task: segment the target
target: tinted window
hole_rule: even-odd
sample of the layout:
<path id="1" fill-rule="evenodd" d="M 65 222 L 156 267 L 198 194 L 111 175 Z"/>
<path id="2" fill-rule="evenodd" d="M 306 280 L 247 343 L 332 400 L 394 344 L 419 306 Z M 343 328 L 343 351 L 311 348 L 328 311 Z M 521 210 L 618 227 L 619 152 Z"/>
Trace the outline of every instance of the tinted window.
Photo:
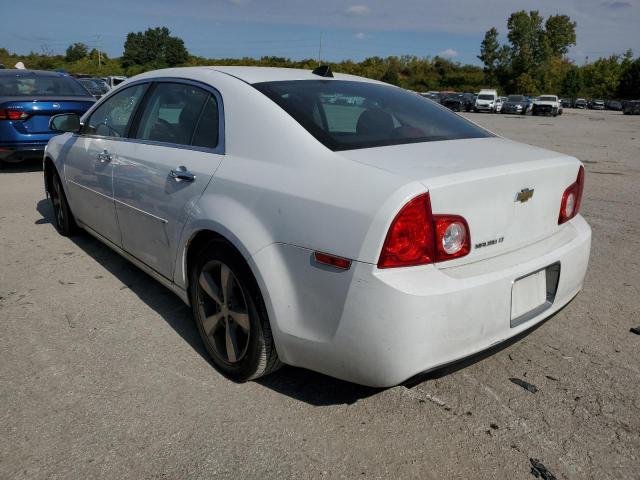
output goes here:
<path id="1" fill-rule="evenodd" d="M 150 95 L 140 121 L 135 138 L 160 142 L 187 145 L 192 143 L 195 131 L 210 94 L 202 89 L 187 84 L 169 83 L 157 83 Z"/>
<path id="2" fill-rule="evenodd" d="M 321 142 L 332 150 L 356 149 L 386 145 L 493 136 L 488 132 L 444 108 L 415 94 L 399 88 L 378 84 L 353 81 L 331 80 L 304 80 L 260 83 L 253 85 L 280 106 Z"/>
<path id="3" fill-rule="evenodd" d="M 552 102 L 557 100 L 556 97 L 550 96 L 542 96 L 538 98 L 540 99 L 538 100 L 543 101 L 548 101 Z"/>
<path id="4" fill-rule="evenodd" d="M 495 97 L 493 95 L 489 94 L 479 94 L 477 98 L 481 100 L 494 100 Z"/>
<path id="5" fill-rule="evenodd" d="M 92 113 L 83 130 L 83 133 L 111 137 L 120 137 L 124 136 L 132 115 L 141 99 L 146 88 L 146 84 L 142 84 L 126 88 L 112 96 L 103 103 Z"/>
<path id="6" fill-rule="evenodd" d="M 6 75 L 0 75 L 0 96 L 26 96 L 30 97 L 51 95 L 62 96 L 88 96 L 88 93 L 73 79 L 63 74 L 57 75 L 39 75 L 32 72 L 25 72 Z"/>
<path id="7" fill-rule="evenodd" d="M 508 101 L 511 102 L 520 102 L 524 101 L 524 97 L 519 95 L 511 95 L 508 97 Z"/>
<path id="8" fill-rule="evenodd" d="M 217 102 L 214 96 L 210 95 L 205 106 L 194 135 L 192 145 L 213 148 L 218 145 L 218 138 L 219 122 Z"/>

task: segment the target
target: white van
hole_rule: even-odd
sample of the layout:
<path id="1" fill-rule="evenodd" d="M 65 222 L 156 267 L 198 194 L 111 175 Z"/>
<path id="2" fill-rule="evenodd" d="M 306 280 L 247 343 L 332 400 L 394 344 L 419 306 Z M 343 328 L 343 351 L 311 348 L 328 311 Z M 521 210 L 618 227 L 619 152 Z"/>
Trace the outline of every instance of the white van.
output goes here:
<path id="1" fill-rule="evenodd" d="M 488 111 L 486 112 L 496 113 L 496 106 L 498 98 L 497 90 L 487 89 L 482 89 L 478 94 L 475 102 L 474 109 L 475 112 Z"/>

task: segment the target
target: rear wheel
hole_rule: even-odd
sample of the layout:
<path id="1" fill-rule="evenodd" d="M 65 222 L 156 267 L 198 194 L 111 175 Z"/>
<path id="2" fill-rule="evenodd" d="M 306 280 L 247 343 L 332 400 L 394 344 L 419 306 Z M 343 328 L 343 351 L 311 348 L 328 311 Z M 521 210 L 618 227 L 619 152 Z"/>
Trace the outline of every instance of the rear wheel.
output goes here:
<path id="1" fill-rule="evenodd" d="M 54 213 L 54 225 L 60 234 L 64 236 L 71 236 L 77 234 L 79 229 L 73 217 L 62 186 L 61 180 L 57 172 L 53 171 L 49 191 L 49 195 Z"/>
<path id="2" fill-rule="evenodd" d="M 215 241 L 210 243 L 198 254 L 197 259 L 190 273 L 190 294 L 193 312 L 200 335 L 216 369 L 225 376 L 237 382 L 242 382 L 254 379 L 272 372 L 281 366 L 275 347 L 265 306 L 257 284 L 245 262 L 230 246 L 223 242 Z"/>

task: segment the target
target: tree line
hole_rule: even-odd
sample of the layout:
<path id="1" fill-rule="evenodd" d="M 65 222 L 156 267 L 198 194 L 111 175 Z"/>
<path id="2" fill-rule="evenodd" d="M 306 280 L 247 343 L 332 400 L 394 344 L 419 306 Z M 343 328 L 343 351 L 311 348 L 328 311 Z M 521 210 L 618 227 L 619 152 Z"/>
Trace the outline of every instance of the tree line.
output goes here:
<path id="1" fill-rule="evenodd" d="M 476 92 L 482 88 L 496 88 L 503 94 L 519 93 L 533 95 L 551 93 L 566 97 L 640 99 L 640 58 L 634 58 L 630 50 L 623 55 L 613 55 L 579 66 L 566 57 L 569 47 L 576 44 L 575 24 L 567 15 L 552 15 L 545 20 L 537 11 L 520 11 L 512 14 L 507 23 L 507 41 L 500 45 L 498 30 L 494 27 L 487 31 L 481 44 L 479 58 L 484 66 L 463 64 L 437 56 L 433 57 L 403 56 L 371 57 L 359 62 L 348 60 L 330 64 L 334 71 L 377 79 L 415 91 L 457 91 Z M 32 52 L 27 55 L 16 55 L 0 47 L 0 62 L 9 68 L 19 61 L 33 69 L 57 70 L 103 76 L 112 75 L 133 75 L 154 69 L 177 66 L 232 65 L 271 66 L 310 69 L 317 67 L 317 59 L 292 60 L 284 57 L 268 56 L 257 58 L 208 58 L 191 55 L 180 38 L 173 36 L 167 27 L 160 27 L 127 34 L 121 58 L 110 58 L 104 53 L 80 43 L 70 45 L 63 56 Z"/>

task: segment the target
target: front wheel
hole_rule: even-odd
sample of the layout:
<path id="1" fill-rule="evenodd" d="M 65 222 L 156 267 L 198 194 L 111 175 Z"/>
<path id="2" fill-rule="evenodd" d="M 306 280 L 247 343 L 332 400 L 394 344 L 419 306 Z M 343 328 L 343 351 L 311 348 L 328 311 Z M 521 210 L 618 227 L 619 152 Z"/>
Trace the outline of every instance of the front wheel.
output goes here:
<path id="1" fill-rule="evenodd" d="M 193 312 L 199 332 L 215 368 L 226 377 L 237 382 L 244 382 L 260 377 L 278 369 L 281 365 L 275 347 L 265 306 L 255 279 L 243 259 L 226 243 L 214 241 L 201 250 L 190 273 L 190 295 Z"/>

